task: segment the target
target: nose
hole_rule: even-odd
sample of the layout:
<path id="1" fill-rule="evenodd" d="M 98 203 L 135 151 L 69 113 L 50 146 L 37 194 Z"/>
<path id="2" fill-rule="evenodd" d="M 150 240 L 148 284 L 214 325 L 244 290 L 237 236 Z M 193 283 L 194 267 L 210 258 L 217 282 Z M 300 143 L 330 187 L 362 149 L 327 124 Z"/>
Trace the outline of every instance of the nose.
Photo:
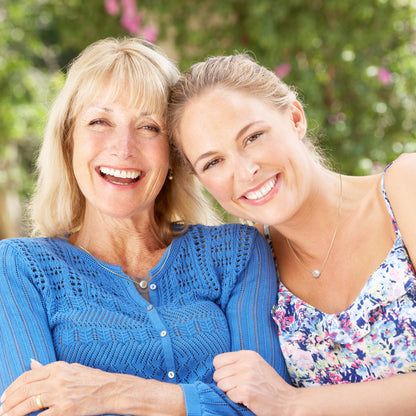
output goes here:
<path id="1" fill-rule="evenodd" d="M 236 177 L 238 181 L 245 182 L 249 182 L 254 178 L 257 173 L 259 169 L 259 165 L 255 161 L 248 157 L 244 156 L 241 156 L 236 159 L 234 168 Z"/>
<path id="2" fill-rule="evenodd" d="M 132 132 L 130 128 L 121 128 L 114 132 L 114 139 L 112 145 L 112 153 L 118 157 L 122 159 L 127 159 L 134 154 L 135 146 L 135 136 L 133 132 Z"/>

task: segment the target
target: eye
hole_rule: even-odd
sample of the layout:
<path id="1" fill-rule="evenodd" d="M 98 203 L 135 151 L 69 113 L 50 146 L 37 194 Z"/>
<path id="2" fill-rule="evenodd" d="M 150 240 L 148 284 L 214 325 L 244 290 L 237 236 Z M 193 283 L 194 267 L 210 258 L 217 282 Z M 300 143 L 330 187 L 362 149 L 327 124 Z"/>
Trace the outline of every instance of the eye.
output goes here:
<path id="1" fill-rule="evenodd" d="M 263 135 L 263 132 L 258 132 L 246 138 L 245 143 L 245 144 L 249 144 L 254 142 Z"/>
<path id="2" fill-rule="evenodd" d="M 221 162 L 221 159 L 217 158 L 210 161 L 204 165 L 202 170 L 205 171 L 215 166 Z"/>
<path id="3" fill-rule="evenodd" d="M 145 125 L 140 128 L 142 128 L 146 130 L 148 130 L 158 133 L 161 131 L 160 127 L 159 127 L 155 125 Z"/>
<path id="4" fill-rule="evenodd" d="M 107 123 L 106 120 L 102 119 L 94 119 L 96 120 L 92 120 L 87 124 L 92 125 L 103 125 Z"/>

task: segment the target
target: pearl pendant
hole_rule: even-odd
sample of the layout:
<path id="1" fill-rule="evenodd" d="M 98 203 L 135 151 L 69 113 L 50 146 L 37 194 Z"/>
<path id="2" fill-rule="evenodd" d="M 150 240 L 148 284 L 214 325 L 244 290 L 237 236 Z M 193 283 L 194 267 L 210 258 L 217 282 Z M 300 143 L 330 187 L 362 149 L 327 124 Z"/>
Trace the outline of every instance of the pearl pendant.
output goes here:
<path id="1" fill-rule="evenodd" d="M 311 273 L 314 278 L 319 278 L 321 274 L 319 270 L 313 270 L 312 273 Z"/>

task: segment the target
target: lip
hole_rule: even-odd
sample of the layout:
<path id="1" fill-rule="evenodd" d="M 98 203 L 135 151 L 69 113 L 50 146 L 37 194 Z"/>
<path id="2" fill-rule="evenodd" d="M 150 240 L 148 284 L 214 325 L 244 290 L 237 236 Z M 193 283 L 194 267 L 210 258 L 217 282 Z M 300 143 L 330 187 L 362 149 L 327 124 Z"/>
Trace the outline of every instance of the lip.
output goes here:
<path id="1" fill-rule="evenodd" d="M 237 199 L 242 202 L 255 206 L 259 206 L 264 204 L 274 197 L 274 195 L 279 191 L 282 180 L 282 175 L 279 173 L 272 177 L 271 177 L 256 187 L 252 189 L 248 190 L 242 195 Z M 245 197 L 245 194 L 258 191 L 274 178 L 277 180 L 274 185 L 268 193 L 262 197 L 257 199 L 249 199 Z"/>
<path id="2" fill-rule="evenodd" d="M 114 186 L 120 189 L 130 189 L 136 186 L 145 176 L 145 172 L 138 169 L 130 168 L 126 168 L 116 167 L 105 165 L 100 165 L 94 169 L 102 181 L 104 181 L 107 185 Z M 136 179 L 130 178 L 128 176 L 124 177 L 112 176 L 108 173 L 106 174 L 101 171 L 102 167 L 107 171 L 112 171 L 127 172 L 128 174 L 135 173 L 140 173 Z M 112 180 L 109 179 L 112 178 Z"/>

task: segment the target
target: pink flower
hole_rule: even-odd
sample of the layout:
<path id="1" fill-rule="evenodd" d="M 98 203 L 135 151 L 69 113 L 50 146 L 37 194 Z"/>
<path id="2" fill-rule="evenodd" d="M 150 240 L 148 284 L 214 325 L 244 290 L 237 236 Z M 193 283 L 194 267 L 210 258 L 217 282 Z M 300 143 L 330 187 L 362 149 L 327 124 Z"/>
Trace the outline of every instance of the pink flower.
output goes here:
<path id="1" fill-rule="evenodd" d="M 281 79 L 282 79 L 287 75 L 289 74 L 291 70 L 291 66 L 289 63 L 285 62 L 275 68 L 274 68 L 273 72 Z"/>
<path id="2" fill-rule="evenodd" d="M 377 77 L 382 84 L 387 85 L 391 84 L 392 82 L 392 76 L 390 72 L 387 68 L 381 67 L 380 67 L 378 71 Z"/>
<path id="3" fill-rule="evenodd" d="M 132 35 L 137 35 L 140 29 L 142 18 L 143 17 L 139 14 L 131 16 L 127 14 L 124 13 L 120 21 L 121 25 Z"/>
<path id="4" fill-rule="evenodd" d="M 119 13 L 119 5 L 117 1 L 118 0 L 105 0 L 105 9 L 107 13 L 111 15 L 115 15 Z"/>
<path id="5" fill-rule="evenodd" d="M 135 15 L 136 13 L 137 8 L 136 7 L 136 1 L 134 0 L 121 0 L 124 10 L 124 14 L 129 16 L 131 17 Z"/>
<path id="6" fill-rule="evenodd" d="M 144 40 L 148 41 L 148 42 L 152 43 L 156 42 L 156 41 L 158 37 L 158 30 L 155 26 L 151 25 L 147 25 L 149 26 L 144 27 L 141 34 Z"/>

